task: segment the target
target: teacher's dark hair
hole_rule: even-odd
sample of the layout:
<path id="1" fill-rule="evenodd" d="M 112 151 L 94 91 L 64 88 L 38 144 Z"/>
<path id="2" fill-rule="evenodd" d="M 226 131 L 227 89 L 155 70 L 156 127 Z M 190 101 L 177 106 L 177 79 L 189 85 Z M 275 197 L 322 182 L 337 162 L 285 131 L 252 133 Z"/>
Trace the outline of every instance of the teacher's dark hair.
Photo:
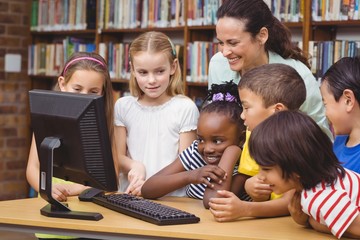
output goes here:
<path id="1" fill-rule="evenodd" d="M 277 19 L 272 13 L 265 2 L 262 0 L 225 0 L 223 4 L 219 8 L 217 12 L 217 18 L 230 17 L 238 19 L 244 22 L 245 26 L 245 31 L 250 33 L 254 39 L 259 32 L 263 27 L 267 28 L 269 37 L 265 45 L 266 50 L 275 52 L 286 59 L 291 58 L 303 62 L 306 66 L 310 68 L 310 65 L 307 58 L 303 54 L 302 50 L 296 46 L 291 41 L 291 35 L 290 30 Z"/>

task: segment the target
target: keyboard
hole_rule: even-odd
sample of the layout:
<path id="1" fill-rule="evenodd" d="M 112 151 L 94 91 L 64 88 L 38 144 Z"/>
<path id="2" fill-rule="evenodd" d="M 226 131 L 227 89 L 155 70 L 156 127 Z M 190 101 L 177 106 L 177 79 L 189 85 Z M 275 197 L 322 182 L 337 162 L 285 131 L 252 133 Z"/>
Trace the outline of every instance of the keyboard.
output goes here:
<path id="1" fill-rule="evenodd" d="M 93 202 L 104 207 L 118 212 L 129 216 L 134 217 L 153 224 L 160 225 L 165 225 L 188 224 L 200 222 L 200 218 L 190 213 L 183 211 L 179 209 L 168 206 L 161 204 L 139 197 L 127 194 L 114 194 L 100 195 L 96 196 L 92 198 Z"/>

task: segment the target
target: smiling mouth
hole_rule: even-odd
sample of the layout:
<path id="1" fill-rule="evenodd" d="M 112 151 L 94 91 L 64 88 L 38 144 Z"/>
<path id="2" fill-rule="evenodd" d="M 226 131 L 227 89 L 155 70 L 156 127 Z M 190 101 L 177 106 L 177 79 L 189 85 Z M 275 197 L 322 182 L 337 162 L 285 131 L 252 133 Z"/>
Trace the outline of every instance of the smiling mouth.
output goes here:
<path id="1" fill-rule="evenodd" d="M 215 164 L 219 162 L 220 158 L 215 156 L 205 156 L 206 159 L 209 164 Z"/>
<path id="2" fill-rule="evenodd" d="M 240 59 L 240 57 L 237 57 L 233 58 L 228 58 L 229 63 L 232 63 Z"/>

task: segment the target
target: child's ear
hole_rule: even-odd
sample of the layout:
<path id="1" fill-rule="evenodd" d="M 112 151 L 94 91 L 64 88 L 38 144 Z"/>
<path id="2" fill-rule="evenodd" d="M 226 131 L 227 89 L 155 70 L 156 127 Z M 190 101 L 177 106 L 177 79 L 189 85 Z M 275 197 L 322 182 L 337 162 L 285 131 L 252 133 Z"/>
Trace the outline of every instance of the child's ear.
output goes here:
<path id="1" fill-rule="evenodd" d="M 343 96 L 347 110 L 350 111 L 351 111 L 354 106 L 354 105 L 356 101 L 355 95 L 354 95 L 353 91 L 349 89 L 345 89 L 343 92 Z"/>
<path id="2" fill-rule="evenodd" d="M 276 112 L 280 111 L 287 110 L 287 107 L 282 103 L 276 103 L 274 106 L 274 111 Z"/>
<path id="3" fill-rule="evenodd" d="M 58 79 L 58 85 L 61 91 L 65 91 L 65 84 L 66 86 L 65 78 L 63 76 L 59 76 Z"/>
<path id="4" fill-rule="evenodd" d="M 177 68 L 178 64 L 178 59 L 177 58 L 175 59 L 174 60 L 171 66 L 170 76 L 171 74 L 172 76 L 175 72 Z"/>

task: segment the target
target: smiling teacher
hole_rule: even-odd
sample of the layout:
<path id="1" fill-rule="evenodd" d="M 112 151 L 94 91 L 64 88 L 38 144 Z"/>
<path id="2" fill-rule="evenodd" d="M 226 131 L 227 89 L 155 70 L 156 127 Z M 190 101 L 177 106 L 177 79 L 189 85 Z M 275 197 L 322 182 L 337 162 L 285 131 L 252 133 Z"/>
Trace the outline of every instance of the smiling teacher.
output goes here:
<path id="1" fill-rule="evenodd" d="M 302 51 L 291 42 L 291 32 L 278 19 L 274 17 L 266 4 L 263 0 L 227 0 L 220 7 L 217 12 L 218 21 L 216 27 L 216 32 L 220 51 L 211 58 L 209 68 L 209 89 L 212 83 L 219 84 L 224 81 L 232 80 L 237 84 L 240 80 L 242 75 L 247 71 L 257 66 L 274 63 L 280 63 L 288 65 L 294 68 L 300 75 L 304 81 L 307 92 L 307 96 L 305 101 L 300 110 L 306 113 L 313 118 L 326 134 L 332 139 L 332 135 L 327 122 L 318 83 L 309 68 L 309 64 L 306 57 L 302 53 Z"/>

